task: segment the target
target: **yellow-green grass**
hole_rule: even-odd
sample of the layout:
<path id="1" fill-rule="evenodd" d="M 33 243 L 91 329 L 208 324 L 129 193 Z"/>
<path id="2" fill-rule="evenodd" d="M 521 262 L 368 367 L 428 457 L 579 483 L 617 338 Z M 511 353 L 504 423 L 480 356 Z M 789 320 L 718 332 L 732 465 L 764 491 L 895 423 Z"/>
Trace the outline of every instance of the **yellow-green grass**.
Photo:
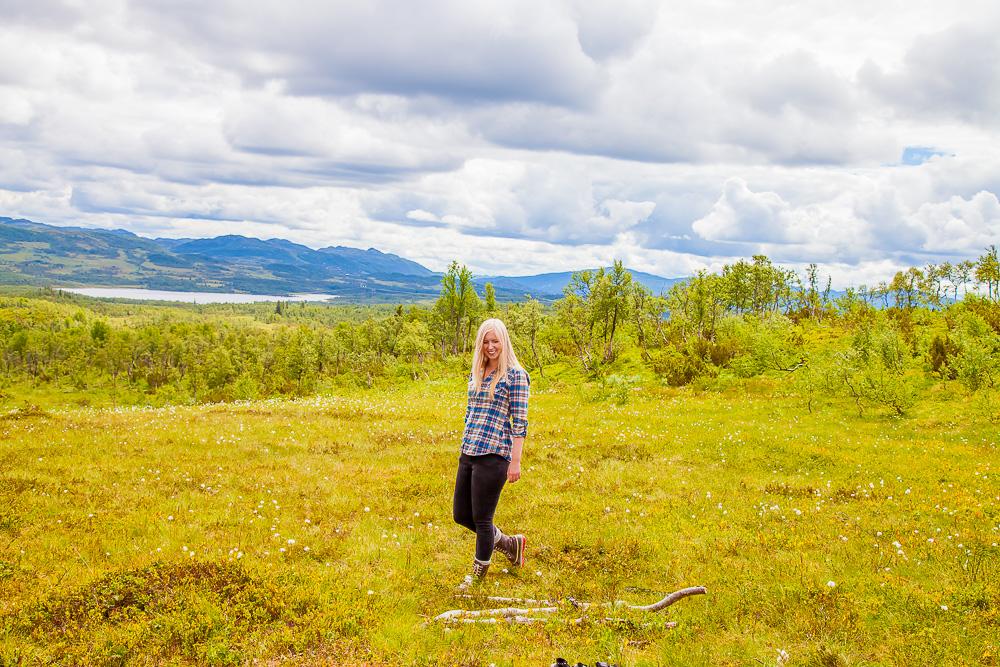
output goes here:
<path id="1" fill-rule="evenodd" d="M 590 401 L 593 391 L 535 380 L 523 480 L 503 490 L 497 525 L 528 534 L 527 564 L 507 573 L 499 555 L 479 594 L 648 603 L 681 586 L 705 585 L 709 595 L 686 599 L 658 615 L 614 611 L 625 623 L 566 624 L 580 614 L 569 609 L 546 624 L 445 627 L 427 620 L 448 608 L 490 606 L 484 599 L 456 599 L 453 589 L 472 564 L 473 536 L 451 521 L 451 494 L 464 404 L 461 382 L 426 382 L 403 388 L 288 401 L 150 409 L 20 409 L 0 419 L 0 663 L 123 664 L 550 664 L 558 655 L 574 661 L 608 660 L 623 665 L 920 665 L 997 663 L 1000 614 L 1000 465 L 990 407 L 941 390 L 906 419 L 857 415 L 851 405 L 826 405 L 808 414 L 803 401 L 764 379 L 719 392 L 650 388 L 633 391 L 626 404 Z"/>

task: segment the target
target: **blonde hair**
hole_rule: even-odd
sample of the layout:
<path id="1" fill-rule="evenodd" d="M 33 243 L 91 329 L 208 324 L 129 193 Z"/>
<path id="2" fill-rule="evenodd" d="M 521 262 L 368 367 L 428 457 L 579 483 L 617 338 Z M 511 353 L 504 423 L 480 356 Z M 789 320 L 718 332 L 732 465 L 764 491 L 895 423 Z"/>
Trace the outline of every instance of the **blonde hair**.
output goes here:
<path id="1" fill-rule="evenodd" d="M 515 354 L 507 328 L 501 320 L 496 318 L 486 319 L 479 327 L 473 352 L 472 369 L 472 387 L 477 391 L 481 390 L 484 378 L 484 369 L 488 359 L 482 352 L 485 335 L 489 332 L 495 333 L 499 339 L 501 347 L 497 368 L 490 383 L 489 394 L 492 400 L 496 388 L 501 378 L 505 377 L 508 371 L 513 368 L 520 369 L 521 366 Z"/>

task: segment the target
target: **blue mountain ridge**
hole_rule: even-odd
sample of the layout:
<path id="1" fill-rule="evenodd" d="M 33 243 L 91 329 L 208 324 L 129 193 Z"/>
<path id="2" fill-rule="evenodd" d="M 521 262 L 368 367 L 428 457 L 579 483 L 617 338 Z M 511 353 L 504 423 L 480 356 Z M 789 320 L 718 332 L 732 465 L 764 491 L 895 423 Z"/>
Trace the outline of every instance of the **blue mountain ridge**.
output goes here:
<path id="1" fill-rule="evenodd" d="M 183 291 L 227 291 L 281 294 L 312 291 L 336 294 L 350 300 L 399 301 L 432 299 L 439 293 L 441 274 L 400 256 L 370 248 L 365 250 L 338 245 L 315 249 L 280 238 L 260 239 L 232 234 L 209 238 L 170 239 L 141 237 L 127 230 L 56 226 L 20 219 L 0 217 L 0 282 L 65 286 L 122 286 Z M 520 299 L 529 295 L 546 301 L 560 297 L 573 272 L 560 272 L 521 276 L 478 276 L 473 280 L 479 288 L 492 281 L 500 299 Z M 632 270 L 633 277 L 658 295 L 678 280 Z"/>
<path id="2" fill-rule="evenodd" d="M 477 277 L 476 284 L 483 284 L 490 281 L 498 290 L 502 288 L 510 291 L 521 289 L 528 293 L 555 296 L 561 296 L 566 285 L 570 282 L 573 272 L 566 271 L 525 276 L 489 276 Z M 646 287 L 655 295 L 667 292 L 674 283 L 681 282 L 686 278 L 668 278 L 635 270 L 629 269 L 632 279 L 640 283 Z M 597 268 L 590 268 L 590 272 L 595 272 Z"/>

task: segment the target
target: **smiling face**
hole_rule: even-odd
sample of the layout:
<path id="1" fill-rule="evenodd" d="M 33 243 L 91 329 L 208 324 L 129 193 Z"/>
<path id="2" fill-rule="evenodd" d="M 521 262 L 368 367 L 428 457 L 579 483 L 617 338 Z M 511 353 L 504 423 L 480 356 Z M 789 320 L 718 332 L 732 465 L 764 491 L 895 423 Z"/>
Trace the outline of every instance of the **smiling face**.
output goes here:
<path id="1" fill-rule="evenodd" d="M 482 353 L 483 357 L 486 361 L 486 365 L 491 366 L 497 363 L 501 352 L 502 346 L 500 339 L 495 331 L 487 331 L 484 336 L 482 346 Z"/>

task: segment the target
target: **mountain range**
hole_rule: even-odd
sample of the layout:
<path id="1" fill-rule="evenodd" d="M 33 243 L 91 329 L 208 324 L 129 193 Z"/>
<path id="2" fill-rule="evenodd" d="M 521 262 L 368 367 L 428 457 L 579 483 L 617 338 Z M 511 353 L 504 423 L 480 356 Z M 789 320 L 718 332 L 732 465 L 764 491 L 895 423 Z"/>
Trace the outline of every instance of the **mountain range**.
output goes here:
<path id="1" fill-rule="evenodd" d="M 160 290 L 242 292 L 262 294 L 328 293 L 349 301 L 401 302 L 435 298 L 439 294 L 441 275 L 416 262 L 372 248 L 365 250 L 341 246 L 314 249 L 278 238 L 263 240 L 236 235 L 197 239 L 144 238 L 128 231 L 54 226 L 27 220 L 0 217 L 0 283 L 76 287 L 137 287 Z M 542 300 L 558 299 L 573 272 L 563 272 L 526 276 L 476 276 L 477 287 L 492 282 L 500 299 L 519 299 L 529 295 Z M 636 271 L 630 273 L 655 293 L 666 291 L 676 280 Z"/>

